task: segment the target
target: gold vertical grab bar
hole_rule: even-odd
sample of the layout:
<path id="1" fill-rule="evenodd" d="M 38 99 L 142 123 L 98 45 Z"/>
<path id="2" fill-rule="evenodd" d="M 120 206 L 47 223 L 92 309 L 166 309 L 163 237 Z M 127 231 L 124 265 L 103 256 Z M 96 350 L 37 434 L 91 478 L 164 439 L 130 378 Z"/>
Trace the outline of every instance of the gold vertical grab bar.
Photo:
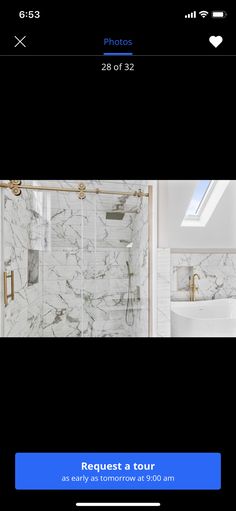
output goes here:
<path id="1" fill-rule="evenodd" d="M 11 271 L 11 297 L 12 301 L 14 300 L 15 296 L 15 292 L 14 277 L 14 271 Z"/>
<path id="2" fill-rule="evenodd" d="M 7 274 L 9 273 L 5 271 L 4 274 L 4 304 L 7 305 L 8 305 L 8 300 L 10 297 L 12 301 L 14 300 L 15 296 L 14 276 L 14 270 L 13 272 L 12 270 L 10 275 Z M 7 279 L 10 278 L 11 280 L 11 292 L 12 293 L 8 294 L 7 285 Z"/>
<path id="3" fill-rule="evenodd" d="M 8 303 L 7 288 L 7 272 L 4 272 L 4 304 L 7 305 Z"/>

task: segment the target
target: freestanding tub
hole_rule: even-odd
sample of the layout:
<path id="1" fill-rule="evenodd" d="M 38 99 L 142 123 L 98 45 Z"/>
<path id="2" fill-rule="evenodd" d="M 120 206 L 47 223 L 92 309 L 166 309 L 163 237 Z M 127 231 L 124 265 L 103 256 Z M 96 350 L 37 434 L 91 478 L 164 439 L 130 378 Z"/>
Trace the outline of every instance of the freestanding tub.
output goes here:
<path id="1" fill-rule="evenodd" d="M 236 299 L 222 299 L 205 301 L 185 302 L 171 302 L 171 323 L 172 337 L 236 337 Z"/>

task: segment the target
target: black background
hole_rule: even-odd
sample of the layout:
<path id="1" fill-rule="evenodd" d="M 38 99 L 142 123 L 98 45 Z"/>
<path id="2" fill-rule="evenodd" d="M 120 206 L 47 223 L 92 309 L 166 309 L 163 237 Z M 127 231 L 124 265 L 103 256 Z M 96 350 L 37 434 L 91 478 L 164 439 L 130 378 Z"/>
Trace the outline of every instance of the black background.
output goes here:
<path id="1" fill-rule="evenodd" d="M 233 403 L 231 399 L 234 382 L 230 340 L 195 339 L 174 341 L 168 340 L 101 340 L 7 340 L 1 346 L 2 360 L 9 361 L 8 380 L 4 381 L 5 395 L 3 402 L 4 443 L 1 447 L 1 501 L 10 509 L 18 508 L 27 509 L 73 509 L 76 501 L 160 501 L 164 509 L 224 509 L 233 496 L 234 476 L 230 469 L 234 454 L 232 414 Z M 14 491 L 14 453 L 31 451 L 81 452 L 122 452 L 127 451 L 162 452 L 222 452 L 222 491 L 188 491 L 117 491 L 110 492 L 96 491 L 34 492 Z M 222 374 L 227 365 L 227 374 Z"/>

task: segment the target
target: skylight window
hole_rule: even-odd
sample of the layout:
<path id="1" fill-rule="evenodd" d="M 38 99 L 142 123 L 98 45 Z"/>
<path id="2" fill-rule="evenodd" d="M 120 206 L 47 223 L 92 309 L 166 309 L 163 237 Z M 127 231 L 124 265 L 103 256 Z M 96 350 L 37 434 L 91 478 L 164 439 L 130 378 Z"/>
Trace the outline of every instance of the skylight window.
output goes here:
<path id="1" fill-rule="evenodd" d="M 186 212 L 186 216 L 195 215 L 197 215 L 205 197 L 208 190 L 212 182 L 211 180 L 201 180 L 196 187 L 192 198 L 188 208 Z"/>
<path id="2" fill-rule="evenodd" d="M 230 182 L 230 180 L 200 180 L 195 188 L 194 193 L 187 209 L 185 216 L 181 225 L 185 226 L 194 227 L 192 226 L 204 227 L 208 222 L 216 208 L 219 202 Z"/>

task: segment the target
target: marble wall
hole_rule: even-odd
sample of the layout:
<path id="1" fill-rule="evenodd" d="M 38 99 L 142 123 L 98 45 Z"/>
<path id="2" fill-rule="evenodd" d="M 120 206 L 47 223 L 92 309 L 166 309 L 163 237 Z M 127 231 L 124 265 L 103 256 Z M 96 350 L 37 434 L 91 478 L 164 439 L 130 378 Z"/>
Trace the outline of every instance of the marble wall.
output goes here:
<path id="1" fill-rule="evenodd" d="M 47 249 L 44 253 L 44 298 L 43 327 L 45 336 L 82 337 L 123 337 L 143 334 L 145 328 L 142 315 L 137 310 L 126 313 L 129 283 L 127 265 L 127 260 L 134 275 L 132 279 L 132 300 L 129 307 L 136 308 L 134 291 L 137 282 L 145 288 L 145 262 L 140 255 L 145 245 L 145 232 L 141 222 L 136 219 L 143 217 L 147 210 L 144 211 L 140 199 L 127 199 L 125 205 L 126 214 L 122 220 L 106 219 L 106 212 L 111 211 L 117 201 L 117 196 L 87 195 L 86 200 L 80 201 L 75 194 L 55 193 L 50 195 L 51 204 L 50 225 L 51 234 Z M 102 187 L 106 189 L 126 191 L 136 189 L 138 184 L 144 187 L 144 183 L 104 181 L 84 181 L 88 188 Z M 76 186 L 74 182 L 63 182 L 63 186 Z M 141 297 L 144 303 L 146 290 Z M 139 206 L 139 214 L 134 213 Z M 138 246 L 141 239 L 143 246 Z"/>
<path id="2" fill-rule="evenodd" d="M 9 190 L 0 190 L 1 212 L 1 233 L 2 237 L 1 258 L 1 272 L 5 271 L 9 272 L 14 271 L 15 283 L 15 298 L 13 302 L 10 297 L 7 305 L 2 304 L 2 336 L 9 337 L 34 337 L 42 335 L 42 252 L 43 246 L 42 239 L 42 235 L 36 235 L 39 231 L 42 233 L 44 221 L 37 211 L 37 205 L 34 197 L 31 192 L 27 191 L 19 197 L 15 197 Z M 39 273 L 37 283 L 29 285 L 28 279 L 29 271 L 28 258 L 29 250 L 38 251 L 39 265 Z M 8 294 L 10 294 L 11 286 L 11 282 L 8 278 Z"/>
<path id="3" fill-rule="evenodd" d="M 158 248 L 157 251 L 157 308 L 157 337 L 170 337 L 171 333 L 170 301 L 170 289 L 171 273 L 170 248 Z"/>
<path id="4" fill-rule="evenodd" d="M 1 334 L 7 337 L 19 336 L 24 337 L 42 336 L 47 337 L 111 337 L 148 336 L 148 256 L 148 201 L 126 196 L 124 206 L 126 212 L 122 220 L 106 219 L 106 213 L 112 211 L 118 200 L 115 195 L 104 196 L 88 194 L 85 200 L 79 200 L 77 195 L 60 192 L 51 192 L 23 191 L 21 197 L 15 197 L 9 190 L 1 190 L 2 210 L 2 231 L 4 242 L 2 269 L 15 271 L 15 300 L 4 308 L 4 330 Z M 146 181 L 85 181 L 86 186 L 92 189 L 98 187 L 110 190 L 130 191 L 139 188 L 146 190 Z M 40 184 L 59 186 L 76 187 L 77 181 L 40 181 Z M 129 283 L 127 261 L 132 273 L 129 307 L 127 313 L 127 306 Z M 30 184 L 39 184 L 36 180 Z"/>
<path id="5" fill-rule="evenodd" d="M 189 300 L 189 277 L 195 273 L 199 275 L 200 279 L 198 282 L 199 289 L 197 295 L 197 299 L 201 300 L 222 299 L 220 298 L 236 297 L 236 253 L 172 253 L 171 258 L 172 277 L 171 282 L 171 299 L 174 301 Z"/>

